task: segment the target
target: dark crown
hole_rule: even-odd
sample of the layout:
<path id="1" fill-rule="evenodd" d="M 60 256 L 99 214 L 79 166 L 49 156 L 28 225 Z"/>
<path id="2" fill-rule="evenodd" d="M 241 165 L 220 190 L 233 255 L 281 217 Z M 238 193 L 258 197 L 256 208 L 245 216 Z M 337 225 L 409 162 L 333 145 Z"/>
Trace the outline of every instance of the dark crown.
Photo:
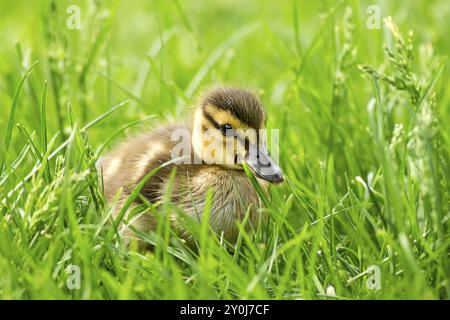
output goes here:
<path id="1" fill-rule="evenodd" d="M 210 104 L 229 112 L 241 121 L 252 128 L 259 129 L 265 119 L 265 113 L 263 105 L 256 95 L 249 91 L 244 89 L 233 87 L 217 87 L 207 91 L 203 98 L 203 105 Z"/>

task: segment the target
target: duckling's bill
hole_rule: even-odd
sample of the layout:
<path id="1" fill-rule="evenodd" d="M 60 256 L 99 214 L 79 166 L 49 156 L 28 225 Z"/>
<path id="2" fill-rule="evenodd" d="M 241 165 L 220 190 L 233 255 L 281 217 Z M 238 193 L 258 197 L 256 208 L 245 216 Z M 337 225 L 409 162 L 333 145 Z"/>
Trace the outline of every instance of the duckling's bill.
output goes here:
<path id="1" fill-rule="evenodd" d="M 284 181 L 283 174 L 281 169 L 270 155 L 267 149 L 266 144 L 261 142 L 261 138 L 267 134 L 267 130 L 263 129 L 258 134 L 254 133 L 253 135 L 241 135 L 239 129 L 234 133 L 240 144 L 240 156 L 241 162 L 245 162 L 256 176 L 271 183 L 280 183 Z M 250 131 L 246 131 L 247 134 Z"/>
<path id="2" fill-rule="evenodd" d="M 267 181 L 273 183 L 280 183 L 284 181 L 283 174 L 281 169 L 275 162 L 268 153 L 265 147 L 258 148 L 253 144 L 249 145 L 248 153 L 245 159 L 246 164 L 247 164 L 255 175 L 259 178 Z"/>

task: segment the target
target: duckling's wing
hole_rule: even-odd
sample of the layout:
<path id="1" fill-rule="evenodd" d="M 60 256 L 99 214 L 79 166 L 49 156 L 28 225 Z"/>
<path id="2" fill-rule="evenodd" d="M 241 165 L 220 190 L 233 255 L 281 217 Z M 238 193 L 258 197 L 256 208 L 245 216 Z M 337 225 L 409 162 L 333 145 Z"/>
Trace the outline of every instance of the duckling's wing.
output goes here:
<path id="1" fill-rule="evenodd" d="M 139 181 L 155 168 L 163 164 L 171 159 L 171 151 L 174 143 L 171 138 L 173 131 L 180 128 L 190 129 L 179 124 L 177 125 L 163 126 L 149 132 L 141 134 L 129 139 L 121 144 L 99 160 L 98 166 L 103 175 L 104 191 L 108 201 L 112 200 L 121 187 L 126 194 L 132 191 Z M 170 166 L 157 172 L 146 185 L 146 191 L 151 199 L 153 190 L 157 190 L 160 183 L 170 171 Z"/>

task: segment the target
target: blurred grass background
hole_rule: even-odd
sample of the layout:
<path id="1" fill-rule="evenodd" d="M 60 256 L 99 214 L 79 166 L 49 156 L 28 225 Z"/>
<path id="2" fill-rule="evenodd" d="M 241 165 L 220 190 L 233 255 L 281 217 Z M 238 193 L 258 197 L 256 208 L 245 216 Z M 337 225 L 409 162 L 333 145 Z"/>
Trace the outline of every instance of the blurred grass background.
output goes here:
<path id="1" fill-rule="evenodd" d="M 0 168 L 0 297 L 5 298 L 337 298 L 379 298 L 450 298 L 449 182 L 450 96 L 448 89 L 449 66 L 444 61 L 450 47 L 450 6 L 447 1 L 187 1 L 0 1 L 0 137 L 2 142 Z M 199 253 L 193 253 L 172 237 L 165 250 L 143 253 L 127 250 L 116 236 L 111 235 L 107 207 L 102 208 L 101 187 L 96 183 L 93 165 L 98 148 L 121 127 L 152 115 L 158 116 L 126 130 L 128 134 L 151 127 L 169 117 L 181 117 L 202 87 L 219 82 L 256 87 L 268 109 L 268 127 L 280 128 L 280 161 L 288 179 L 284 185 L 271 190 L 268 209 L 272 222 L 253 237 L 245 234 L 231 255 L 218 242 L 202 244 Z M 406 42 L 411 29 L 414 60 L 401 51 L 398 38 L 381 23 L 381 29 L 367 29 L 368 5 L 378 5 L 382 18 L 392 16 Z M 58 152 L 65 157 L 55 161 L 56 155 L 33 176 L 29 173 L 46 158 L 47 142 L 55 138 L 50 153 L 67 140 L 69 147 Z M 80 290 L 67 289 L 67 264 L 79 265 L 82 277 Z M 365 286 L 371 264 L 381 267 L 381 288 L 375 291 Z M 80 7 L 81 30 L 67 27 L 69 5 Z M 87 130 L 79 129 L 125 100 L 130 101 Z M 25 81 L 20 95 L 15 94 L 25 71 L 36 61 L 40 61 Z M 421 103 L 413 100 L 411 88 L 418 88 Z M 372 66 L 365 78 L 359 65 Z M 384 44 L 396 54 L 389 60 Z"/>

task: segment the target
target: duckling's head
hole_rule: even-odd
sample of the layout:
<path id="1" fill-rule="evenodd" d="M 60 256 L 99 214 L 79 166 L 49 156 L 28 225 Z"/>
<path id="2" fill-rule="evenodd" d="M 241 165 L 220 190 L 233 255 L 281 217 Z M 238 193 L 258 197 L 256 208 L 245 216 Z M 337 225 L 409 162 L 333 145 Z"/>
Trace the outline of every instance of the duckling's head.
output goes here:
<path id="1" fill-rule="evenodd" d="M 247 163 L 256 176 L 272 183 L 278 183 L 283 181 L 282 171 L 269 155 L 266 144 L 266 136 L 262 130 L 265 126 L 265 111 L 263 105 L 256 95 L 245 89 L 234 87 L 216 87 L 205 91 L 199 100 L 195 113 L 193 124 L 192 139 L 193 149 L 196 156 L 208 164 L 219 165 L 228 169 L 243 170 L 243 162 Z"/>

